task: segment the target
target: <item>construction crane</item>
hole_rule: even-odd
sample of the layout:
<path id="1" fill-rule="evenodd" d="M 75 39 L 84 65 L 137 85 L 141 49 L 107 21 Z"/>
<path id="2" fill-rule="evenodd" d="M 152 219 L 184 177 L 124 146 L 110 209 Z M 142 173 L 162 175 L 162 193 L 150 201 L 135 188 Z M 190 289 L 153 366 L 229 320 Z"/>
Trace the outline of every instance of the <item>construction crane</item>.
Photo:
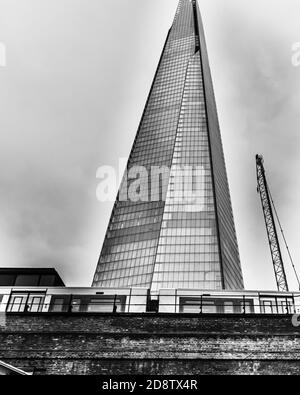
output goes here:
<path id="1" fill-rule="evenodd" d="M 264 161 L 262 155 L 256 155 L 257 182 L 258 184 L 257 189 L 260 194 L 261 200 L 265 221 L 268 237 L 271 254 L 274 268 L 278 291 L 288 291 L 288 285 L 285 271 L 282 256 L 277 232 L 272 207 L 272 202 L 273 202 L 268 186 L 265 173 L 264 164 L 263 166 Z M 298 281 L 299 284 L 299 278 Z"/>

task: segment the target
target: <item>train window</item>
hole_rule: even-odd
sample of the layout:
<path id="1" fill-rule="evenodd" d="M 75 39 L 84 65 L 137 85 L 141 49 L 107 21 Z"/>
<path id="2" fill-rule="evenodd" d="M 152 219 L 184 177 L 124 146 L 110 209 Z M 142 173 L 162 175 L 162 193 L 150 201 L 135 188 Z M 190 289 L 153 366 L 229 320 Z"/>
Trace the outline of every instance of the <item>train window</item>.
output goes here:
<path id="1" fill-rule="evenodd" d="M 272 301 L 263 301 L 263 312 L 266 314 L 273 314 L 274 312 Z"/>
<path id="2" fill-rule="evenodd" d="M 83 312 L 113 312 L 114 300 L 118 311 L 118 312 L 122 312 L 125 310 L 126 302 L 126 297 L 120 296 L 115 299 L 115 295 L 97 296 L 92 297 L 88 295 L 82 295 L 78 296 L 74 295 L 72 299 L 70 295 L 57 295 L 52 298 L 50 311 L 55 312 L 65 312 L 70 311 L 74 313 Z"/>
<path id="3" fill-rule="evenodd" d="M 180 311 L 182 313 L 199 313 L 201 310 L 201 300 L 202 299 L 198 298 L 180 297 L 179 301 Z"/>
<path id="4" fill-rule="evenodd" d="M 42 296 L 30 296 L 28 302 L 28 311 L 33 312 L 39 312 L 41 309 L 43 302 L 44 297 Z"/>
<path id="5" fill-rule="evenodd" d="M 107 296 L 98 296 L 100 297 L 90 299 L 87 307 L 87 311 L 90 312 L 112 312 L 114 309 L 114 305 L 116 309 L 116 312 L 123 312 L 125 308 L 126 297 L 121 297 L 123 296 L 118 297 L 106 295 Z"/>
<path id="6" fill-rule="evenodd" d="M 232 313 L 234 312 L 234 308 L 233 303 L 232 301 L 225 301 L 224 304 L 224 313 Z"/>
<path id="7" fill-rule="evenodd" d="M 203 302 L 202 312 L 204 313 L 208 313 L 210 314 L 212 313 L 216 313 L 217 311 L 217 306 L 215 305 L 215 301 L 211 300 L 212 301 L 206 300 L 204 301 Z"/>
<path id="8" fill-rule="evenodd" d="M 10 312 L 21 312 L 25 310 L 25 302 L 27 298 L 27 295 L 23 296 L 21 295 L 17 295 L 19 296 L 12 296 L 9 304 L 7 310 Z"/>
<path id="9" fill-rule="evenodd" d="M 246 314 L 250 314 L 253 313 L 253 302 L 247 301 L 246 300 L 244 304 L 245 308 L 245 312 Z"/>
<path id="10" fill-rule="evenodd" d="M 236 311 L 237 312 L 241 313 L 250 314 L 254 313 L 254 305 L 252 300 L 243 300 L 239 302 L 239 306 L 237 306 Z M 240 311 L 237 311 L 238 310 Z"/>
<path id="11" fill-rule="evenodd" d="M 77 299 L 79 298 L 75 299 L 72 299 L 72 307 L 71 311 L 74 312 L 78 312 L 80 311 L 81 299 Z"/>
<path id="12" fill-rule="evenodd" d="M 286 300 L 279 301 L 278 305 L 279 313 L 280 314 L 292 314 L 292 305 L 290 301 Z"/>
<path id="13" fill-rule="evenodd" d="M 91 299 L 88 305 L 88 311 L 91 312 L 111 312 L 113 309 L 113 302 L 114 302 L 112 298 L 105 298 L 101 299 Z"/>
<path id="14" fill-rule="evenodd" d="M 45 295 L 42 293 L 22 293 L 18 292 L 20 293 L 12 293 L 9 302 L 7 309 L 8 312 L 38 312 L 42 310 Z"/>
<path id="15" fill-rule="evenodd" d="M 64 298 L 55 298 L 53 301 L 52 305 L 51 303 L 51 311 L 54 312 L 62 312 L 64 308 L 65 303 L 64 302 Z"/>
<path id="16" fill-rule="evenodd" d="M 243 302 L 238 301 L 240 300 L 235 300 L 234 303 L 233 307 L 234 309 L 234 313 L 237 314 L 241 314 L 243 310 L 242 311 L 243 307 Z"/>

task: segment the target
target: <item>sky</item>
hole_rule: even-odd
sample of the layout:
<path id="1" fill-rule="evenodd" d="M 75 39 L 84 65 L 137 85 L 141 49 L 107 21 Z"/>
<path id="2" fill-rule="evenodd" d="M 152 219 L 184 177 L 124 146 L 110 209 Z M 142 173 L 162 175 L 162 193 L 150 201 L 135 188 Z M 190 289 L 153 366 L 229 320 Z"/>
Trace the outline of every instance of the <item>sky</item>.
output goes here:
<path id="1" fill-rule="evenodd" d="M 6 66 L 0 69 L 0 267 L 55 267 L 68 286 L 90 286 L 114 202 L 101 204 L 96 197 L 98 167 L 105 165 L 117 166 L 119 158 L 128 157 L 168 30 L 171 26 L 178 0 L 0 0 L 0 44 L 6 48 Z M 300 41 L 300 0 L 199 0 L 205 31 L 222 135 L 241 260 L 246 289 L 276 290 L 276 286 L 259 196 L 256 190 L 255 154 L 263 154 L 270 187 L 296 266 L 300 273 L 300 249 L 298 236 L 300 189 L 298 178 L 300 170 L 299 135 L 300 68 L 292 64 L 292 45 Z M 297 290 L 297 284 L 285 252 L 284 255 L 290 289 Z"/>

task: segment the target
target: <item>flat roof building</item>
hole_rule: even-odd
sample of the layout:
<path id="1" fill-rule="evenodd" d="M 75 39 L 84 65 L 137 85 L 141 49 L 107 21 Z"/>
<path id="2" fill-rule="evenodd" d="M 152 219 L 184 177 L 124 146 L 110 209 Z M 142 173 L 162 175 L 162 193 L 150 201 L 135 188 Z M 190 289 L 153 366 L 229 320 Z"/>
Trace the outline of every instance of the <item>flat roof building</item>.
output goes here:
<path id="1" fill-rule="evenodd" d="M 54 268 L 0 268 L 0 286 L 50 286 L 63 286 L 65 285 L 63 281 L 60 276 Z"/>

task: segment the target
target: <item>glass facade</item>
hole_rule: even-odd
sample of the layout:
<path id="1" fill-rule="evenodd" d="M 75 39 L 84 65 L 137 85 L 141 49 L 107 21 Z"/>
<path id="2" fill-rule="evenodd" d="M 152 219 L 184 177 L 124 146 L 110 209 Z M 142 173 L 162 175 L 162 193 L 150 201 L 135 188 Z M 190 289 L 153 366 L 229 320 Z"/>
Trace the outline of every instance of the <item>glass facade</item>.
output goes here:
<path id="1" fill-rule="evenodd" d="M 196 1 L 181 0 L 166 42 L 127 165 L 127 169 L 111 217 L 92 286 L 103 287 L 125 287 L 138 286 L 149 287 L 153 292 L 163 288 L 226 289 L 244 289 L 231 205 L 224 158 L 201 18 Z M 159 168 L 162 175 L 158 182 L 153 182 L 153 167 Z M 140 198 L 128 200 L 128 194 L 138 186 Z M 136 177 L 128 177 L 131 172 Z"/>

